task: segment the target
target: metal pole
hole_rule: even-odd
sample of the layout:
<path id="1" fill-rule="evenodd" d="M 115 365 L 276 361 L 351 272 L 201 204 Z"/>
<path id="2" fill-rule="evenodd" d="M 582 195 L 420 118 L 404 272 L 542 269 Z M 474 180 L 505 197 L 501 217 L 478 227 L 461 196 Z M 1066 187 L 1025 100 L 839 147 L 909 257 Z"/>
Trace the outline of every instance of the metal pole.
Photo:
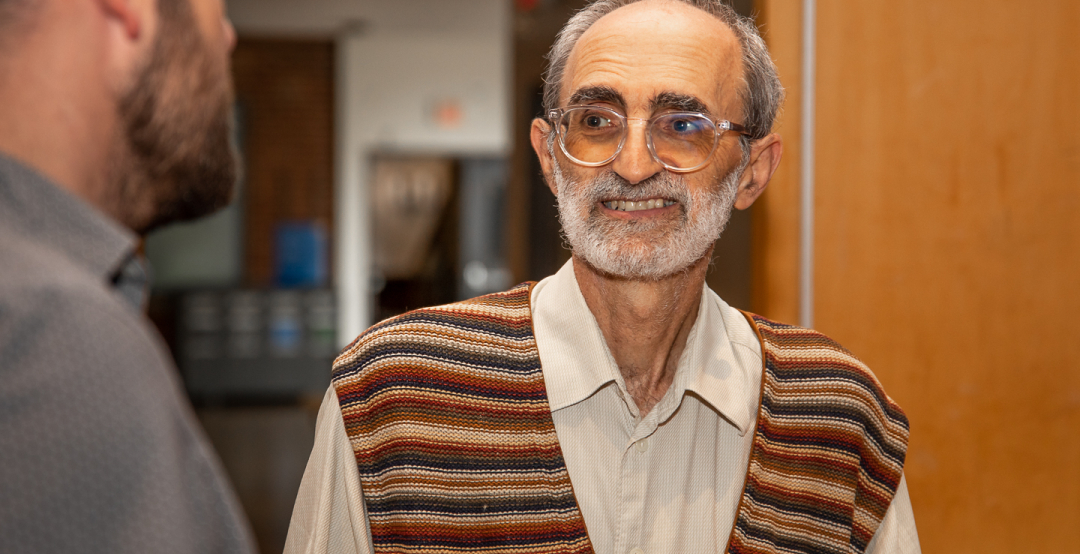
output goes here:
<path id="1" fill-rule="evenodd" d="M 800 267 L 799 289 L 800 303 L 800 326 L 812 327 L 814 318 L 813 287 L 814 261 L 814 210 L 815 102 L 816 38 L 816 0 L 803 0 L 802 39 L 802 91 L 801 114 L 802 119 L 801 138 L 801 174 Z"/>

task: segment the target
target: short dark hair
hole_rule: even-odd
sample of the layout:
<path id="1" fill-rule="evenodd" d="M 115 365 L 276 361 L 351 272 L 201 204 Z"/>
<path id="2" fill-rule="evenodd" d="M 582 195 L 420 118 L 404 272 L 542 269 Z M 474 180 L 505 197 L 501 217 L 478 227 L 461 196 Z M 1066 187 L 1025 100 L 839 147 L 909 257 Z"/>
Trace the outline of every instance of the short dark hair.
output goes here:
<path id="1" fill-rule="evenodd" d="M 11 37 L 30 20 L 30 16 L 40 8 L 40 0 L 0 0 L 0 44 L 4 43 L 6 39 Z"/>
<path id="2" fill-rule="evenodd" d="M 784 91 L 777 74 L 777 70 L 753 20 L 739 15 L 723 0 L 677 0 L 702 10 L 718 18 L 733 31 L 741 47 L 745 83 L 740 94 L 743 101 L 744 123 L 752 139 L 759 139 L 769 134 L 784 97 Z M 547 57 L 549 64 L 544 76 L 543 105 L 546 112 L 557 107 L 558 99 L 567 62 L 571 52 L 579 39 L 597 20 L 619 8 L 635 3 L 641 0 L 595 0 L 575 14 L 561 30 Z"/>

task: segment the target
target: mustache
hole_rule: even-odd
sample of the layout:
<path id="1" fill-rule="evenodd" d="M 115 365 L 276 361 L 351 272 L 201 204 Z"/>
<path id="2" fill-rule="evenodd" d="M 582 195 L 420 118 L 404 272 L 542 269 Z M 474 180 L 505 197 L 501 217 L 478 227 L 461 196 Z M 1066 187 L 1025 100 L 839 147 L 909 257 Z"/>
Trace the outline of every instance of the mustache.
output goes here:
<path id="1" fill-rule="evenodd" d="M 631 201 L 636 201 L 654 198 L 661 198 L 674 200 L 684 207 L 688 207 L 691 200 L 684 177 L 676 175 L 666 171 L 652 176 L 636 184 L 632 184 L 627 180 L 613 171 L 608 171 L 595 178 L 590 182 L 586 193 L 589 199 L 593 203 L 617 199 Z"/>

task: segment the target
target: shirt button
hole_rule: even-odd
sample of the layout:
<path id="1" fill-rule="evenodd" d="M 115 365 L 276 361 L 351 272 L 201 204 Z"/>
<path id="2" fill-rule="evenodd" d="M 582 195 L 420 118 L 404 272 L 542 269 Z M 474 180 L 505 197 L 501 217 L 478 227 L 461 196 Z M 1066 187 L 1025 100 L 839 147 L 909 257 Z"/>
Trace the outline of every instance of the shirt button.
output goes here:
<path id="1" fill-rule="evenodd" d="M 640 548 L 635 548 L 631 550 L 629 554 L 644 554 L 644 551 Z"/>
<path id="2" fill-rule="evenodd" d="M 638 451 L 643 453 L 648 450 L 648 443 L 647 439 L 642 439 L 634 444 Z M 632 551 L 632 554 L 639 554 L 638 550 L 634 550 L 636 551 Z"/>

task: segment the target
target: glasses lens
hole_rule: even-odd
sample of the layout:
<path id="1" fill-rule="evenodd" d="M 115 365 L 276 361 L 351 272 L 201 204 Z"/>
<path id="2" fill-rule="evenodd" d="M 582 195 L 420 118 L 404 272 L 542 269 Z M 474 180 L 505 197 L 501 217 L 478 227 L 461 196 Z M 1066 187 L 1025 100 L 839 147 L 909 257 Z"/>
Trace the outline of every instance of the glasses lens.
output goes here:
<path id="1" fill-rule="evenodd" d="M 576 107 L 565 111 L 560 123 L 563 145 L 567 154 L 578 161 L 586 163 L 600 163 L 608 160 L 617 152 L 625 134 L 625 130 L 622 120 L 616 112 L 607 109 L 594 107 Z"/>
<path id="2" fill-rule="evenodd" d="M 656 156 L 665 164 L 673 168 L 688 169 L 699 166 L 709 158 L 715 148 L 717 137 L 715 124 L 708 118 L 697 114 L 673 113 L 656 117 L 652 122 L 650 131 Z"/>

